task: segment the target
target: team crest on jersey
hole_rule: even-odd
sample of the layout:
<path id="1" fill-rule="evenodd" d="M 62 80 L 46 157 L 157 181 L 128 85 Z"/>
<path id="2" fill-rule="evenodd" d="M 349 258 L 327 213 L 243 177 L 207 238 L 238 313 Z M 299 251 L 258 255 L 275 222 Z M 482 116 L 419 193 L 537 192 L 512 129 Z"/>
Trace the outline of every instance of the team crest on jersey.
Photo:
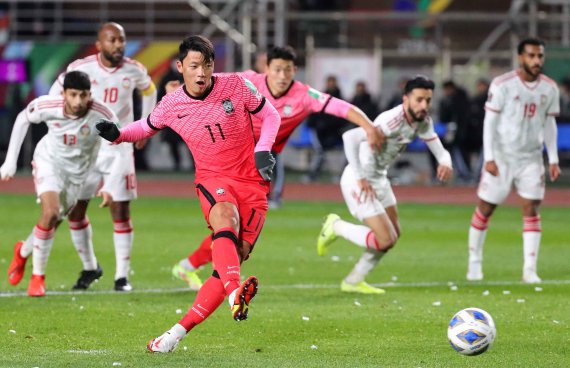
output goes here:
<path id="1" fill-rule="evenodd" d="M 29 114 L 30 113 L 33 113 L 35 111 L 35 107 L 34 105 L 30 105 L 28 109 Z"/>
<path id="2" fill-rule="evenodd" d="M 224 188 L 220 188 L 216 189 L 216 194 L 219 195 L 224 195 L 225 193 L 225 192 Z"/>
<path id="3" fill-rule="evenodd" d="M 130 79 L 126 77 L 124 78 L 123 78 L 122 82 L 122 86 L 126 89 L 128 89 L 130 87 L 131 83 Z"/>
<path id="4" fill-rule="evenodd" d="M 312 88 L 309 88 L 308 93 L 311 97 L 318 100 L 322 103 L 325 103 L 327 99 L 327 98 L 325 95 L 318 91 Z"/>
<path id="5" fill-rule="evenodd" d="M 94 79 L 91 81 L 91 85 L 93 86 L 98 85 L 98 83 L 96 79 Z"/>
<path id="6" fill-rule="evenodd" d="M 224 111 L 228 114 L 230 114 L 234 112 L 234 107 L 230 99 L 226 99 L 222 101 L 222 105 L 224 109 Z"/>
<path id="7" fill-rule="evenodd" d="M 283 110 L 284 116 L 288 117 L 289 116 L 291 115 L 293 109 L 291 105 L 284 105 Z"/>
<path id="8" fill-rule="evenodd" d="M 91 131 L 90 127 L 86 124 L 84 124 L 80 129 L 80 134 L 83 136 L 87 136 L 89 135 Z"/>
<path id="9" fill-rule="evenodd" d="M 541 94 L 540 101 L 541 106 L 545 106 L 547 102 L 548 98 L 547 95 L 543 94 Z"/>

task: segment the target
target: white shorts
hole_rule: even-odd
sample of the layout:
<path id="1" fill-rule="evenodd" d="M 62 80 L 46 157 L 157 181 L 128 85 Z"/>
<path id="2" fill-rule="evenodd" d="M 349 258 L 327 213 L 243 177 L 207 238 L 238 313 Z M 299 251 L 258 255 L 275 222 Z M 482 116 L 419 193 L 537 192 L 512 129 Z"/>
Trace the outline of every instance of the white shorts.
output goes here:
<path id="1" fill-rule="evenodd" d="M 342 193 L 348 208 L 353 217 L 361 221 L 368 218 L 385 213 L 385 208 L 395 206 L 397 202 L 389 181 L 386 177 L 382 177 L 377 180 L 369 181 L 376 193 L 376 198 L 370 199 L 370 198 L 365 201 L 360 201 L 360 189 L 358 185 L 356 177 L 352 169 L 349 164 L 345 169 L 342 175 L 340 183 Z"/>
<path id="2" fill-rule="evenodd" d="M 72 208 L 76 204 L 81 185 L 73 182 L 69 180 L 69 176 L 60 170 L 56 168 L 54 164 L 49 160 L 47 160 L 38 155 L 32 162 L 34 183 L 38 200 L 41 195 L 47 192 L 54 192 L 59 193 L 59 214 L 60 218 L 66 215 Z"/>
<path id="3" fill-rule="evenodd" d="M 519 163 L 496 161 L 500 175 L 496 177 L 484 170 L 482 174 L 478 189 L 478 195 L 480 199 L 492 204 L 501 204 L 507 197 L 511 191 L 513 184 L 521 198 L 536 200 L 543 200 L 545 192 L 545 169 L 542 160 L 539 160 L 523 164 Z"/>
<path id="4" fill-rule="evenodd" d="M 88 174 L 84 184 L 81 188 L 78 199 L 83 200 L 89 200 L 94 197 L 102 181 L 103 185 L 100 189 L 111 194 L 114 201 L 131 201 L 137 197 L 136 184 L 136 177 L 132 144 L 128 143 L 124 143 L 110 147 L 101 148 L 95 164 L 91 169 Z"/>

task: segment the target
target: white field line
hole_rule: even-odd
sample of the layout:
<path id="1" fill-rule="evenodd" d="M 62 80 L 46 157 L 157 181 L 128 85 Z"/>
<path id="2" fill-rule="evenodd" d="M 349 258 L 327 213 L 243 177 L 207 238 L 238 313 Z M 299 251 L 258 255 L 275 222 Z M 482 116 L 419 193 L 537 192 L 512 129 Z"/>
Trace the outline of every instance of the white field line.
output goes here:
<path id="1" fill-rule="evenodd" d="M 371 285 L 384 288 L 405 288 L 426 287 L 430 288 L 447 287 L 454 285 L 466 287 L 473 286 L 516 286 L 525 285 L 531 287 L 549 285 L 570 285 L 570 280 L 543 280 L 541 284 L 526 285 L 520 282 L 510 281 L 467 282 L 415 282 L 407 283 L 393 282 L 373 284 Z M 91 295 L 107 295 L 150 294 L 171 293 L 192 292 L 187 288 L 155 288 L 151 289 L 134 289 L 133 291 L 126 293 L 109 290 L 79 291 L 47 291 L 45 295 L 62 296 L 73 296 L 80 295 L 84 296 Z M 259 286 L 264 289 L 335 289 L 339 288 L 339 284 L 303 284 L 281 285 L 263 285 Z M 0 292 L 0 298 L 15 297 L 27 297 L 27 293 L 23 291 L 19 292 Z"/>

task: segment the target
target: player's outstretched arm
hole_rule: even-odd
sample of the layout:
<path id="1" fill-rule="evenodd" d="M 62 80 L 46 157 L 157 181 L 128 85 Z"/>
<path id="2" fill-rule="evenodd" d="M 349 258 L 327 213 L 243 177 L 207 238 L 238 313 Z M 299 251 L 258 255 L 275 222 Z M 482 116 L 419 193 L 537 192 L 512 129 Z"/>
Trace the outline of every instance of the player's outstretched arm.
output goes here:
<path id="1" fill-rule="evenodd" d="M 273 174 L 273 169 L 275 165 L 275 159 L 271 153 L 271 150 L 280 126 L 281 120 L 279 115 L 275 108 L 266 100 L 265 101 L 264 106 L 255 115 L 262 120 L 262 124 L 259 141 L 257 143 L 255 147 L 255 164 L 260 174 L 265 181 L 271 181 Z"/>
<path id="2" fill-rule="evenodd" d="M 6 157 L 4 163 L 0 168 L 0 177 L 2 181 L 7 181 L 14 177 L 17 169 L 17 160 L 22 144 L 27 132 L 30 123 L 26 117 L 25 111 L 21 111 L 18 115 L 14 124 Z"/>
<path id="3" fill-rule="evenodd" d="M 356 125 L 364 129 L 366 133 L 368 142 L 373 151 L 380 151 L 381 147 L 384 142 L 384 138 L 375 127 L 372 122 L 361 109 L 343 100 L 333 97 L 332 96 L 327 106 L 325 112 L 329 114 L 343 118 Z"/>
<path id="4" fill-rule="evenodd" d="M 125 127 L 120 129 L 118 127 L 114 122 L 105 119 L 101 119 L 97 122 L 96 127 L 100 136 L 106 140 L 117 144 L 124 142 L 134 142 L 151 137 L 159 131 L 150 128 L 147 122 L 147 119 L 142 119 L 129 124 Z"/>
<path id="5" fill-rule="evenodd" d="M 436 135 L 435 139 L 430 140 L 426 142 L 427 146 L 438 162 L 438 166 L 436 174 L 438 180 L 445 182 L 451 178 L 453 171 L 452 166 L 452 162 L 450 153 L 444 148 L 439 138 Z"/>

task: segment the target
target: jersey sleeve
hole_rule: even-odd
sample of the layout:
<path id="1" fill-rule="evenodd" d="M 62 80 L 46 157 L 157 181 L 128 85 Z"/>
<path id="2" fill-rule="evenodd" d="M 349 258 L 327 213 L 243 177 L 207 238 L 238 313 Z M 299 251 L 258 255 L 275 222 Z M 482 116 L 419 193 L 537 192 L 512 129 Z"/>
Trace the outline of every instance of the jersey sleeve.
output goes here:
<path id="1" fill-rule="evenodd" d="M 153 130 L 162 130 L 167 126 L 163 123 L 171 118 L 169 112 L 168 114 L 169 109 L 164 105 L 167 105 L 170 99 L 165 95 L 162 100 L 158 102 L 158 103 L 153 110 L 148 116 L 146 120 L 149 127 Z"/>
<path id="2" fill-rule="evenodd" d="M 309 111 L 314 112 L 324 112 L 332 97 L 328 93 L 321 92 L 311 87 L 307 86 L 307 90 L 303 97 L 304 104 Z"/>
<path id="3" fill-rule="evenodd" d="M 374 120 L 373 125 L 380 128 L 386 137 L 389 137 L 400 130 L 401 125 L 405 123 L 404 120 L 405 118 L 403 114 L 403 108 L 400 112 L 394 115 L 391 111 L 387 112 L 381 114 Z"/>
<path id="4" fill-rule="evenodd" d="M 39 102 L 39 98 L 36 98 L 28 104 L 25 110 L 25 116 L 28 122 L 35 124 L 39 124 L 40 123 L 44 120 L 42 112 L 39 108 L 38 104 Z"/>
<path id="5" fill-rule="evenodd" d="M 259 92 L 253 83 L 247 79 L 239 77 L 242 82 L 240 83 L 241 85 L 243 100 L 245 107 L 250 113 L 254 114 L 260 111 L 265 103 L 265 99 Z"/>
<path id="6" fill-rule="evenodd" d="M 504 106 L 505 100 L 504 92 L 502 87 L 493 81 L 489 89 L 487 100 L 485 106 L 486 109 L 496 112 L 501 112 Z"/>
<path id="7" fill-rule="evenodd" d="M 551 96 L 552 96 L 550 104 L 547 110 L 547 115 L 550 116 L 558 116 L 560 113 L 560 95 L 558 87 L 554 87 Z"/>
<path id="8" fill-rule="evenodd" d="M 152 80 L 150 76 L 148 74 L 147 70 L 141 63 L 137 62 L 136 61 L 137 69 L 137 75 L 135 83 L 137 89 L 138 89 L 144 92 L 145 91 L 153 86 Z"/>

